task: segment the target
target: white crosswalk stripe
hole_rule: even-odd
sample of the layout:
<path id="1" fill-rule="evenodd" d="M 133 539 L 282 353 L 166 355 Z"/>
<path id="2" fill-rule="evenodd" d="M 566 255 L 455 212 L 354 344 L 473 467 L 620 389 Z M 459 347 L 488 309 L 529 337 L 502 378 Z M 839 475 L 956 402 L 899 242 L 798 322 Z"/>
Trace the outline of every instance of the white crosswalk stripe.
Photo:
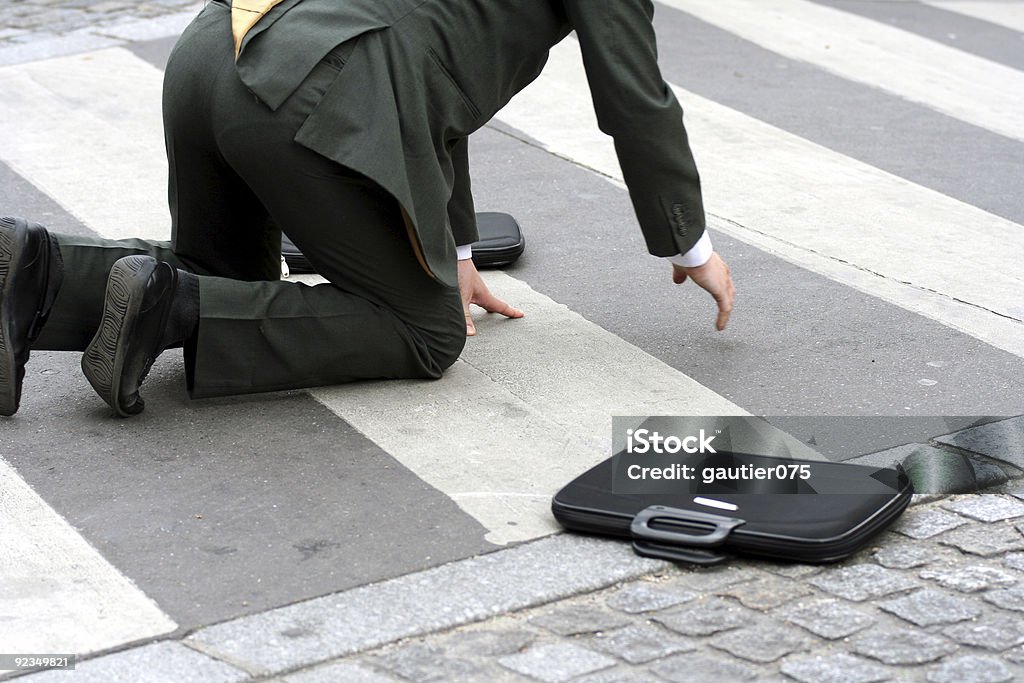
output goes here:
<path id="1" fill-rule="evenodd" d="M 1024 33 L 1024 3 L 1019 0 L 990 1 L 978 0 L 923 0 L 926 4 L 968 16 Z"/>
<path id="2" fill-rule="evenodd" d="M 0 457 L 0 648 L 6 653 L 80 653 L 98 651 L 129 641 L 166 634 L 178 626 L 128 579 L 109 563 L 31 489 L 4 460 Z"/>
<path id="3" fill-rule="evenodd" d="M 0 120 L 4 121 L 0 155 L 13 169 L 51 197 L 84 224 L 111 238 L 143 237 L 154 239 L 169 239 L 170 220 L 166 197 L 167 172 L 163 139 L 161 107 L 162 72 L 121 47 L 0 68 Z"/>
<path id="4" fill-rule="evenodd" d="M 946 114 L 1017 140 L 1024 140 L 1024 108 L 1021 95 L 1024 91 L 1024 73 L 887 25 L 804 0 L 765 0 L 758 2 L 743 0 L 662 0 L 662 4 L 684 11 L 786 57 L 811 63 L 848 79 L 882 88 L 895 95 L 926 105 Z"/>

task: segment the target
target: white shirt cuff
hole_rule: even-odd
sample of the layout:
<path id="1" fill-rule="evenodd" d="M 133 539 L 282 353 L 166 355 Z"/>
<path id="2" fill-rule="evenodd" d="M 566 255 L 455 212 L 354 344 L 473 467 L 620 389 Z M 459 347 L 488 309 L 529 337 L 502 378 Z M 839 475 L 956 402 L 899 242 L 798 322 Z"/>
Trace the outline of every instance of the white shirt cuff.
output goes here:
<path id="1" fill-rule="evenodd" d="M 457 246 L 457 256 L 458 260 L 467 260 L 472 258 L 472 244 L 468 244 L 464 245 Z"/>
<path id="2" fill-rule="evenodd" d="M 673 264 L 682 267 L 697 267 L 703 265 L 710 259 L 713 252 L 712 244 L 707 232 L 705 231 L 699 240 L 689 251 L 684 254 L 668 257 Z"/>

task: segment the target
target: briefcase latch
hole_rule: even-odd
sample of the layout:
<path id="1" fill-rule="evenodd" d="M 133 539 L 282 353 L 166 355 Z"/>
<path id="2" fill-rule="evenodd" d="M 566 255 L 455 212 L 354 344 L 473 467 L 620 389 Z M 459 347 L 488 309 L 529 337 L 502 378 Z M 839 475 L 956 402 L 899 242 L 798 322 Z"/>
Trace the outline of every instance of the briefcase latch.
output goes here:
<path id="1" fill-rule="evenodd" d="M 708 549 L 720 547 L 735 528 L 745 523 L 745 520 L 694 511 L 655 505 L 643 510 L 635 516 L 631 524 L 634 549 L 641 556 L 705 565 L 718 564 L 726 559 L 726 555 L 714 552 Z"/>

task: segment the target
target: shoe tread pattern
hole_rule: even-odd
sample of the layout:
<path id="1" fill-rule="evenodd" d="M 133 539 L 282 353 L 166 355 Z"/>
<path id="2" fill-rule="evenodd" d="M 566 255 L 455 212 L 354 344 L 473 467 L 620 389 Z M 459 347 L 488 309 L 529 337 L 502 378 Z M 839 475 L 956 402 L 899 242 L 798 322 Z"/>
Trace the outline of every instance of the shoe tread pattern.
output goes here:
<path id="1" fill-rule="evenodd" d="M 132 299 L 133 282 L 139 272 L 149 261 L 146 257 L 136 256 L 128 256 L 115 263 L 109 275 L 102 318 L 98 331 L 83 356 L 82 367 L 91 385 L 110 406 L 120 413 L 114 378 L 120 375 L 118 365 L 124 362 L 117 355 L 118 339 L 126 320 Z"/>
<path id="2" fill-rule="evenodd" d="M 15 366 L 13 355 L 8 361 L 0 361 L 0 414 L 11 415 L 16 410 L 19 401 L 18 390 L 20 383 L 16 377 L 12 377 L 9 370 Z M 11 218 L 0 218 L 0 297 L 5 286 L 13 256 L 15 237 L 15 223 Z M 8 348 L 8 342 L 4 326 L 0 320 L 0 355 L 13 354 L 13 350 Z"/>

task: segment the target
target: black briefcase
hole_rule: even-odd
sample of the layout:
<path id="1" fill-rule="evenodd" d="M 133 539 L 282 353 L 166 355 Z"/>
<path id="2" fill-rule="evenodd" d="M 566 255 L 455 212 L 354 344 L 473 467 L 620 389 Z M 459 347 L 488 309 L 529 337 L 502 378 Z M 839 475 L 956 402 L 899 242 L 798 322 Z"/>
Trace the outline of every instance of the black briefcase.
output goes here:
<path id="1" fill-rule="evenodd" d="M 473 260 L 477 268 L 498 268 L 510 265 L 521 256 L 525 248 L 525 240 L 518 222 L 509 214 L 493 212 L 479 212 L 477 216 L 479 240 L 472 245 Z"/>
<path id="2" fill-rule="evenodd" d="M 525 248 L 525 241 L 518 223 L 511 215 L 495 212 L 481 212 L 476 214 L 480 239 L 472 245 L 473 260 L 477 268 L 497 268 L 511 265 L 521 256 Z M 315 271 L 305 256 L 286 235 L 282 234 L 281 251 L 287 267 L 287 272 L 301 274 L 315 273 Z"/>
<path id="3" fill-rule="evenodd" d="M 879 468 L 839 463 L 778 458 L 720 451 L 717 455 L 699 456 L 689 461 L 697 468 L 735 468 L 744 465 L 766 471 L 808 473 L 806 478 L 774 478 L 741 483 L 730 481 L 707 484 L 700 480 L 670 483 L 676 490 L 653 493 L 616 493 L 612 478 L 624 476 L 621 469 L 615 470 L 616 458 L 608 459 L 575 479 L 553 497 L 552 513 L 565 528 L 581 532 L 631 538 L 636 552 L 644 556 L 705 565 L 721 563 L 732 553 L 789 561 L 820 563 L 837 561 L 853 554 L 904 512 L 913 494 L 912 484 L 902 468 Z"/>

